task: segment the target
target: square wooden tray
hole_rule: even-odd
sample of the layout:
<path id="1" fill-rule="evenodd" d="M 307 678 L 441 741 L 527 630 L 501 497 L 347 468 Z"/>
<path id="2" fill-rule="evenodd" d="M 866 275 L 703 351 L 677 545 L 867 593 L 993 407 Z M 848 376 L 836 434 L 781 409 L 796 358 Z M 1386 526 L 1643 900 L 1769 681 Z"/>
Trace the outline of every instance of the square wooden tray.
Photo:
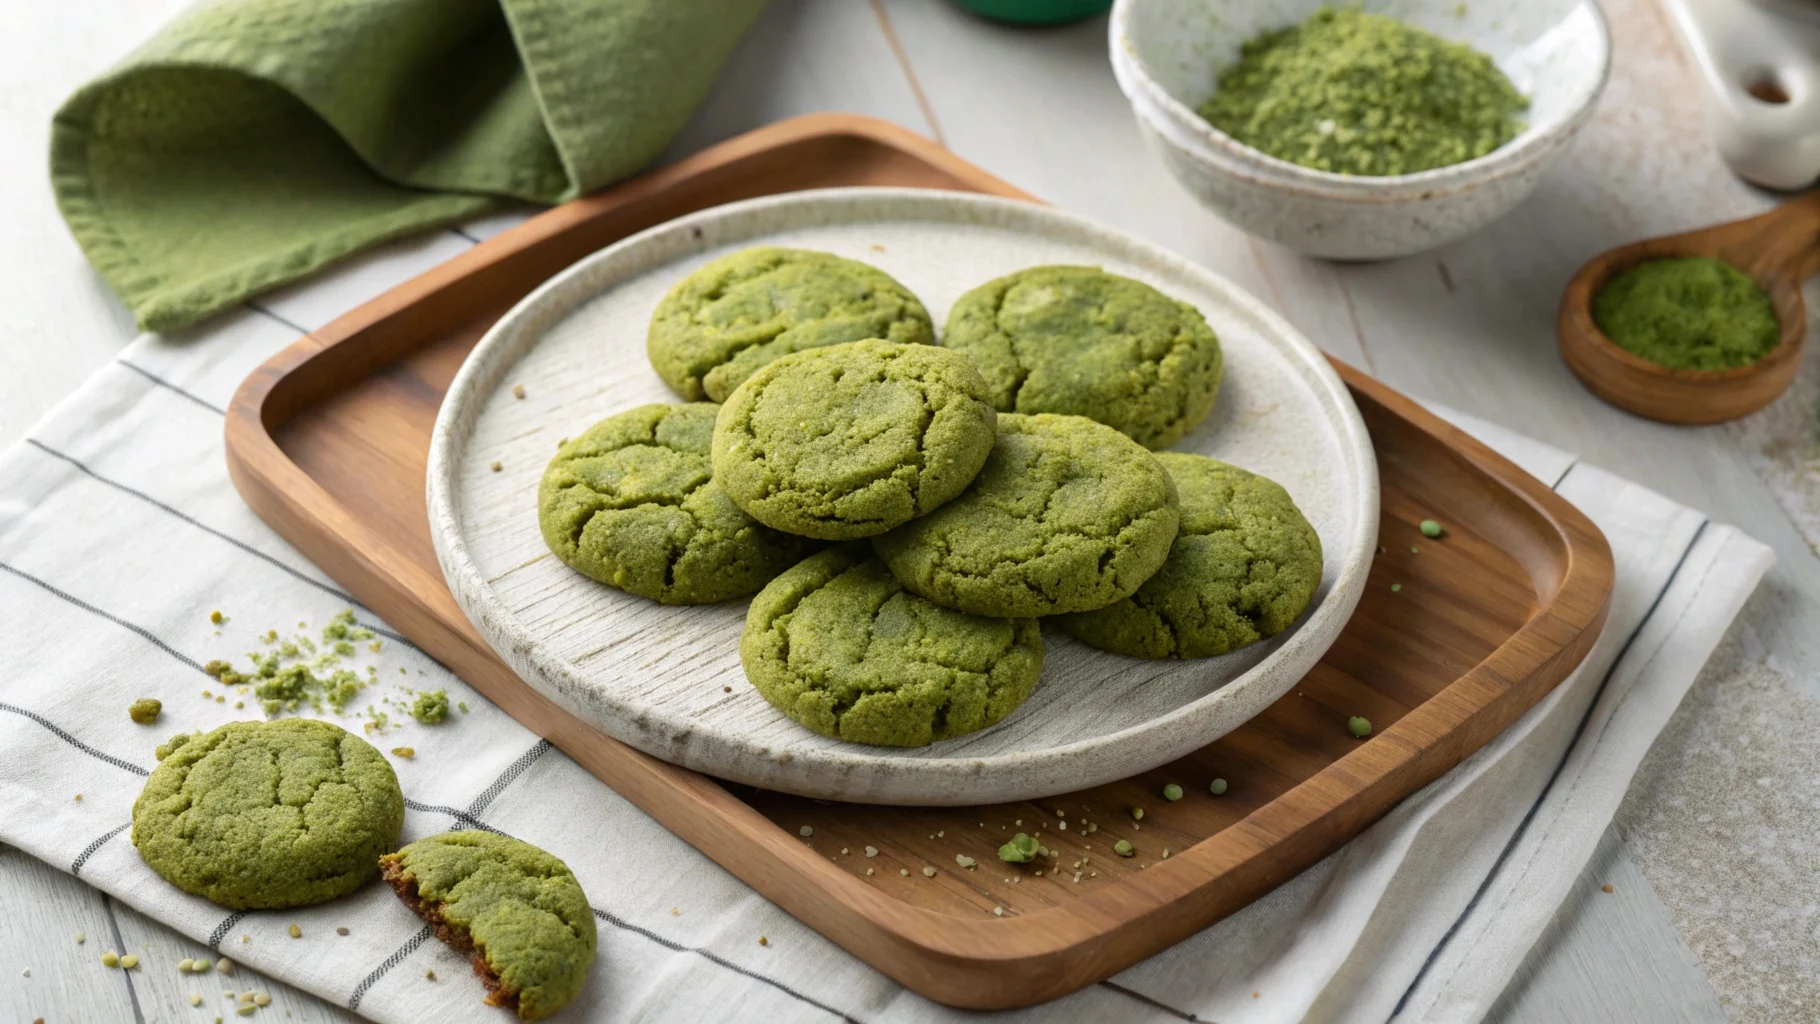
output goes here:
<path id="1" fill-rule="evenodd" d="M 448 591 L 430 548 L 423 481 L 429 434 L 446 387 L 472 345 L 505 310 L 562 267 L 630 233 L 696 209 L 763 194 L 842 185 L 922 186 L 1031 198 L 924 139 L 885 122 L 843 115 L 813 115 L 768 126 L 607 191 L 545 212 L 304 336 L 250 375 L 235 395 L 225 429 L 230 472 L 243 497 L 265 520 L 374 611 L 515 717 L 677 834 L 792 914 L 906 986 L 943 1003 L 976 1008 L 1018 1007 L 1052 999 L 1100 980 L 1219 920 L 1315 862 L 1499 733 L 1582 660 L 1604 622 L 1613 575 L 1605 538 L 1573 507 L 1508 461 L 1375 380 L 1340 364 L 1374 440 L 1382 483 L 1381 544 L 1367 593 L 1340 639 L 1299 686 L 1248 724 L 1190 756 L 1138 777 L 1051 799 L 971 808 L 912 808 L 830 804 L 731 785 L 653 759 L 591 730 L 519 680 L 472 628 Z M 992 853 L 1013 831 L 1038 832 L 1060 858 L 1047 864 L 1002 865 Z M 1376 731 L 1362 743 L 1345 729 L 1349 715 L 1369 717 Z M 1415 527 L 1425 517 L 1446 523 L 1446 538 L 1427 542 Z M 1165 782 L 1180 783 L 1189 796 L 1173 804 L 1159 796 Z M 1131 859 L 1111 855 L 1121 837 L 1138 848 Z M 1208 794 L 1213 777 L 1229 780 L 1226 796 Z M 1091 857 L 1079 883 L 1065 865 Z M 975 871 L 956 865 L 957 852 L 980 859 Z"/>

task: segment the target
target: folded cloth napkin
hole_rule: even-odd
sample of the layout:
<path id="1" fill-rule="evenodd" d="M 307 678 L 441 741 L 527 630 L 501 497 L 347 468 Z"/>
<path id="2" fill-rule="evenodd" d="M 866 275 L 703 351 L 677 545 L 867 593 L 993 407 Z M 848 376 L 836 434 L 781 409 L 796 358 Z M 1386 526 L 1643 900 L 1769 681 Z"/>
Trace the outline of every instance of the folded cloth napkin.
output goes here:
<path id="1" fill-rule="evenodd" d="M 75 875 L 184 933 L 206 947 L 380 1021 L 493 1020 L 464 964 L 379 884 L 323 907 L 235 914 L 169 887 L 142 863 L 129 839 L 130 809 L 162 739 L 257 714 L 201 695 L 219 689 L 202 664 L 257 648 L 265 630 L 320 625 L 353 600 L 264 526 L 232 490 L 223 465 L 222 411 L 239 379 L 297 333 L 266 314 L 246 311 L 191 339 L 142 338 L 0 458 L 0 619 L 14 626 L 0 632 L 0 839 Z M 1765 546 L 1664 498 L 1509 431 L 1460 418 L 1460 422 L 1575 502 L 1607 533 L 1617 562 L 1610 622 L 1587 661 L 1511 728 L 1335 853 L 1232 917 L 1110 980 L 1005 1020 L 1421 1021 L 1475 1021 L 1490 1008 L 1583 869 L 1640 760 L 1771 560 Z M 667 831 L 358 607 L 355 614 L 388 638 L 381 652 L 359 658 L 404 687 L 444 689 L 469 710 L 434 728 L 393 717 L 375 744 L 413 746 L 415 758 L 395 761 L 407 798 L 406 841 L 453 828 L 488 828 L 520 837 L 563 857 L 587 890 L 600 926 L 600 955 L 574 1020 L 839 1020 L 877 1024 L 975 1019 L 913 995 L 806 928 Z M 131 723 L 126 705 L 148 695 L 166 704 L 156 727 Z"/>
<path id="2" fill-rule="evenodd" d="M 86 255 L 147 330 L 182 326 L 388 238 L 473 215 L 506 198 L 553 204 L 632 174 L 654 158 L 684 124 L 765 0 L 202 0 L 102 78 L 77 91 L 54 117 L 51 147 L 52 184 L 59 207 Z"/>

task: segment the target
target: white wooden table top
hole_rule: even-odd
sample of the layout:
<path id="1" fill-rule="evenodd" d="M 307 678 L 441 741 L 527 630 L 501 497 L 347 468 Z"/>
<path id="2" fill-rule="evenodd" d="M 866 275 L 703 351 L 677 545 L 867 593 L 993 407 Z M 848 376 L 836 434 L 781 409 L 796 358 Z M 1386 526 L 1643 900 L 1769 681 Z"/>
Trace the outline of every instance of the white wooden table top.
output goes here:
<path id="1" fill-rule="evenodd" d="M 1780 561 L 1734 631 L 1733 653 L 1716 658 L 1653 754 L 1593 863 L 1493 1017 L 1497 1022 L 1810 1020 L 1820 1004 L 1820 940 L 1810 920 L 1767 956 L 1749 924 L 1764 880 L 1813 861 L 1805 838 L 1820 833 L 1820 800 L 1768 802 L 1747 825 L 1775 826 L 1758 845 L 1714 843 L 1700 794 L 1782 789 L 1820 762 L 1820 739 L 1777 735 L 1770 747 L 1753 742 L 1777 722 L 1727 705 L 1736 673 L 1751 671 L 1756 699 L 1798 704 L 1811 720 L 1820 687 L 1820 475 L 1808 472 L 1820 378 L 1812 359 L 1785 400 L 1740 424 L 1696 430 L 1653 425 L 1608 408 L 1582 389 L 1555 354 L 1552 325 L 1560 288 L 1580 261 L 1610 245 L 1763 211 L 1774 199 L 1741 184 L 1721 166 L 1704 133 L 1692 70 L 1655 0 L 1604 0 L 1617 42 L 1615 74 L 1594 122 L 1526 204 L 1500 222 L 1440 252 L 1387 263 L 1340 265 L 1310 261 L 1246 237 L 1194 204 L 1144 148 L 1106 62 L 1104 20 L 1055 30 L 1013 30 L 977 21 L 936 0 L 776 0 L 672 152 L 672 158 L 778 118 L 829 108 L 881 116 L 937 138 L 965 158 L 1056 204 L 1146 237 L 1213 268 L 1274 305 L 1322 347 L 1405 390 L 1536 436 L 1742 528 L 1776 549 Z M 186 0 L 16 5 L 0 49 L 0 194 L 7 195 L 0 263 L 0 445 L 9 444 L 134 336 L 130 317 L 87 265 L 53 209 L 44 168 L 50 113 L 69 92 L 147 36 Z M 0 849 L 0 1021 L 205 1021 L 221 1010 L 188 1005 L 189 986 L 160 983 L 172 972 L 106 972 L 95 959 L 104 945 L 167 962 L 201 954 L 193 943 L 23 854 Z M 517 220 L 505 215 L 411 242 L 260 302 L 295 323 L 316 324 Z M 296 1021 L 351 1020 L 345 1010 L 242 974 L 236 987 L 265 987 Z M 1712 750 L 1756 745 L 1791 763 L 1714 759 Z"/>

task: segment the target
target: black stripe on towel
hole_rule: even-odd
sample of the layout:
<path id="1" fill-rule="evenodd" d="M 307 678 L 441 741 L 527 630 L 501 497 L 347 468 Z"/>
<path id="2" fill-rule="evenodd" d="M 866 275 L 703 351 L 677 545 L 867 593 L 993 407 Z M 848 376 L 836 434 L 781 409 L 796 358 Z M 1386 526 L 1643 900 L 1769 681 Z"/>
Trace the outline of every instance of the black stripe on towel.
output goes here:
<path id="1" fill-rule="evenodd" d="M 732 971 L 775 988 L 805 1003 L 815 1007 L 850 1024 L 862 1024 L 857 1019 L 846 1013 L 792 988 L 784 983 L 748 969 L 705 949 L 683 945 L 648 929 L 626 921 L 598 908 L 591 908 L 597 918 L 622 930 L 633 932 L 673 951 L 691 953 Z"/>
<path id="2" fill-rule="evenodd" d="M 18 715 L 30 719 L 73 747 L 97 759 L 124 770 L 142 777 L 149 776 L 149 770 L 103 752 L 84 743 L 43 716 L 29 710 L 4 702 L 0 702 L 0 710 Z"/>
<path id="3" fill-rule="evenodd" d="M 164 388 L 220 416 L 226 417 L 225 410 L 182 388 L 123 358 L 115 360 L 119 365 L 140 375 L 154 384 Z"/>
<path id="4" fill-rule="evenodd" d="M 303 572 L 233 536 L 206 524 L 175 508 L 139 490 L 101 474 L 77 459 L 34 438 L 27 438 L 26 443 L 64 462 L 98 482 L 142 501 L 191 526 L 209 534 L 271 565 L 301 582 L 353 605 L 360 604 L 351 594 L 316 579 Z M 359 623 L 378 634 L 415 649 L 422 650 L 403 636 L 384 627 L 370 623 Z"/>
<path id="5" fill-rule="evenodd" d="M 427 941 L 432 935 L 432 929 L 426 925 L 381 964 L 358 983 L 350 996 L 347 1006 L 350 1011 L 356 1011 L 365 993 L 388 972 L 406 959 Z"/>
<path id="6" fill-rule="evenodd" d="M 132 822 L 128 821 L 104 834 L 85 847 L 73 861 L 70 871 L 73 876 L 80 877 L 82 869 L 90 857 L 108 842 L 132 826 Z"/>

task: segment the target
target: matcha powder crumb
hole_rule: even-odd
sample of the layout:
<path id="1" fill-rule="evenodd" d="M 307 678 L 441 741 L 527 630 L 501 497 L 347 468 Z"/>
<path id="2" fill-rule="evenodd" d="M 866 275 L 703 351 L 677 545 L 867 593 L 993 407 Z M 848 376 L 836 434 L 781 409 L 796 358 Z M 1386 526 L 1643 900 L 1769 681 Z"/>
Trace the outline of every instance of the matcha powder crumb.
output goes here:
<path id="1" fill-rule="evenodd" d="M 130 719 L 134 722 L 140 724 L 153 724 L 158 718 L 163 707 L 159 700 L 148 698 L 144 698 L 135 701 L 130 705 L 128 710 Z"/>
<path id="2" fill-rule="evenodd" d="M 450 702 L 444 689 L 420 692 L 416 697 L 409 711 L 412 718 L 423 724 L 439 724 L 446 720 L 450 709 Z"/>
<path id="3" fill-rule="evenodd" d="M 1720 370 L 1754 364 L 1779 343 L 1780 331 L 1776 313 L 1767 294 L 1752 278 L 1721 260 L 1702 257 L 1649 260 L 1614 275 L 1594 296 L 1592 312 L 1597 328 L 1622 349 L 1650 362 L 1676 369 Z"/>
<path id="4" fill-rule="evenodd" d="M 1243 45 L 1239 61 L 1219 76 L 1218 89 L 1200 108 L 1201 117 L 1234 139 L 1274 157 L 1317 170 L 1364 177 L 1408 174 L 1477 159 L 1512 140 L 1524 126 L 1518 116 L 1529 104 L 1486 54 L 1380 15 L 1353 8 L 1324 8 L 1301 24 L 1261 35 Z"/>

